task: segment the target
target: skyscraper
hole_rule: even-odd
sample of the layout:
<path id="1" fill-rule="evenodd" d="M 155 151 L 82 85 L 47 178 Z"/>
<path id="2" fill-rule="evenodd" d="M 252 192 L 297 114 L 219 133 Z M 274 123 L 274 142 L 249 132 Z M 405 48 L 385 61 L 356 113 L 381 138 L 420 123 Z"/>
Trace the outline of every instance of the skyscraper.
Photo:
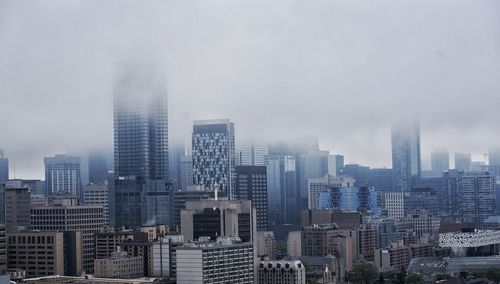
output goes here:
<path id="1" fill-rule="evenodd" d="M 251 200 L 252 207 L 256 209 L 256 217 L 257 231 L 267 231 L 268 226 L 267 185 L 267 170 L 265 166 L 236 166 L 235 198 L 239 200 Z"/>
<path id="2" fill-rule="evenodd" d="M 283 224 L 298 223 L 300 215 L 301 205 L 300 189 L 297 182 L 296 160 L 294 156 L 290 155 L 284 155 L 276 154 L 269 157 L 267 169 L 268 196 L 269 216 L 271 224 Z"/>
<path id="3" fill-rule="evenodd" d="M 441 172 L 449 170 L 449 153 L 447 152 L 435 152 L 431 154 L 431 169 L 434 171 L 439 171 Z"/>
<path id="4" fill-rule="evenodd" d="M 169 211 L 168 205 L 158 206 L 167 202 L 169 188 L 166 184 L 169 175 L 168 166 L 168 128 L 167 105 L 167 92 L 165 70 L 157 65 L 139 64 L 122 65 L 116 74 L 114 90 L 114 148 L 115 184 L 114 188 L 115 196 L 115 226 L 138 227 L 147 223 L 164 221 Z"/>
<path id="5" fill-rule="evenodd" d="M 187 191 L 189 186 L 193 186 L 193 161 L 192 156 L 188 155 L 190 156 L 182 156 L 180 160 L 181 167 L 180 174 L 180 189 L 183 191 Z"/>
<path id="6" fill-rule="evenodd" d="M 248 144 L 244 144 L 237 146 L 236 155 L 236 164 L 239 166 L 266 166 L 267 157 L 269 154 L 269 148 L 267 144 L 250 143 Z"/>
<path id="7" fill-rule="evenodd" d="M 81 161 L 80 157 L 68 156 L 64 154 L 60 154 L 53 157 L 47 157 L 44 159 L 45 165 L 45 178 L 47 190 L 47 194 L 52 195 L 63 193 L 72 195 L 73 196 L 82 197 L 81 194 Z"/>
<path id="8" fill-rule="evenodd" d="M 9 163 L 8 159 L 4 156 L 4 152 L 1 148 L 0 151 L 0 183 L 6 183 L 9 178 Z"/>
<path id="9" fill-rule="evenodd" d="M 220 120 L 203 120 L 195 121 L 193 126 L 192 141 L 193 175 L 193 185 L 202 185 L 208 190 L 213 190 L 215 184 L 218 184 L 221 191 L 228 194 L 231 199 L 235 198 L 233 190 L 234 186 L 235 168 L 235 141 L 234 124 L 227 119 Z"/>
<path id="10" fill-rule="evenodd" d="M 456 170 L 469 171 L 471 170 L 471 153 L 455 153 L 454 157 L 455 161 L 455 168 Z"/>
<path id="11" fill-rule="evenodd" d="M 105 153 L 95 152 L 91 152 L 88 156 L 88 167 L 89 179 L 89 183 L 96 184 L 104 184 L 107 179 L 108 175 L 108 169 L 106 155 Z"/>
<path id="12" fill-rule="evenodd" d="M 419 177 L 421 172 L 420 138 L 420 128 L 417 122 L 413 124 L 410 124 L 393 126 L 391 131 L 392 151 L 392 162 L 394 174 L 394 191 L 408 191 L 411 187 L 412 176 L 416 176 Z"/>

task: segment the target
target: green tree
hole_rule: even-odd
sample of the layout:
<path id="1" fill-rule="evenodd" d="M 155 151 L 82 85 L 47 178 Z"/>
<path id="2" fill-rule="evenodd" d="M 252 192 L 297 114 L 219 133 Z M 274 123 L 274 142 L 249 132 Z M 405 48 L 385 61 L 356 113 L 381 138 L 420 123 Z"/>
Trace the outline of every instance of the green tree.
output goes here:
<path id="1" fill-rule="evenodd" d="M 406 273 L 402 272 L 395 274 L 393 281 L 392 279 L 392 284 L 405 284 L 405 281 Z"/>
<path id="2" fill-rule="evenodd" d="M 499 283 L 500 281 L 500 268 L 496 267 L 490 267 L 486 272 L 486 278 L 487 278 L 496 282 L 497 283 Z"/>
<path id="3" fill-rule="evenodd" d="M 435 281 L 446 280 L 450 278 L 450 275 L 443 273 L 439 273 L 435 275 L 434 279 Z"/>
<path id="4" fill-rule="evenodd" d="M 360 283 L 369 284 L 373 281 L 378 279 L 379 275 L 378 271 L 377 270 L 373 265 L 369 264 L 357 264 L 353 266 L 353 269 L 351 274 L 350 281 L 351 281 L 355 283 Z"/>
<path id="5" fill-rule="evenodd" d="M 412 274 L 408 274 L 404 279 L 404 283 L 407 284 L 422 284 L 424 283 L 423 279 L 421 275 L 416 273 L 410 273 Z"/>

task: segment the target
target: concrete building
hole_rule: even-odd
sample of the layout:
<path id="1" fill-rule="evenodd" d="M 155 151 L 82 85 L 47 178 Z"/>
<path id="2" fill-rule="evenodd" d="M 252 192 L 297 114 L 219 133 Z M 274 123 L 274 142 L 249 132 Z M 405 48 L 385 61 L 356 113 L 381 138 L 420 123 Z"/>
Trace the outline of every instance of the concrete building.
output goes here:
<path id="1" fill-rule="evenodd" d="M 184 239 L 182 235 L 168 235 L 154 242 L 152 248 L 152 261 L 153 267 L 152 271 L 151 276 L 163 278 L 176 278 L 176 248 L 182 246 L 184 243 Z"/>
<path id="2" fill-rule="evenodd" d="M 8 279 L 7 266 L 7 244 L 6 227 L 5 204 L 5 194 L 6 196 L 5 188 L 5 184 L 0 184 L 0 282 L 7 283 Z"/>
<path id="3" fill-rule="evenodd" d="M 346 164 L 341 170 L 341 175 L 343 176 L 347 176 L 352 177 L 355 181 L 353 186 L 359 187 L 362 186 L 367 186 L 369 171 L 370 167 L 357 164 Z"/>
<path id="4" fill-rule="evenodd" d="M 143 261 L 142 257 L 129 257 L 126 252 L 118 251 L 114 252 L 110 258 L 102 259 L 95 259 L 94 266 L 95 276 L 101 278 L 116 278 L 123 279 L 144 277 L 143 265 Z"/>
<path id="5" fill-rule="evenodd" d="M 7 232 L 15 232 L 18 228 L 22 228 L 27 229 L 30 225 L 31 203 L 31 194 L 28 188 L 11 188 L 7 187 L 5 193 L 5 208 L 6 226 Z"/>
<path id="6" fill-rule="evenodd" d="M 247 200 L 236 201 L 220 200 L 201 200 L 197 201 L 190 201 L 186 202 L 186 209 L 181 210 L 181 233 L 187 241 L 197 240 L 201 237 L 210 237 L 211 240 L 215 240 L 219 237 L 238 237 L 244 242 L 252 242 L 255 240 L 256 228 L 255 210 L 252 209 L 251 201 Z"/>
<path id="7" fill-rule="evenodd" d="M 435 216 L 439 216 L 440 212 L 440 204 L 442 201 L 440 200 L 441 196 L 439 196 L 437 191 L 430 187 L 412 187 L 409 192 L 404 192 L 404 210 L 406 215 L 411 213 L 415 210 L 419 209 L 423 209 Z"/>
<path id="8" fill-rule="evenodd" d="M 334 211 L 331 209 L 324 209 L 310 210 L 306 209 L 301 211 L 301 225 L 306 226 L 326 224 L 330 224 L 334 223 L 341 229 L 350 229 L 358 227 L 362 222 L 362 214 L 359 212 L 346 212 Z"/>
<path id="9" fill-rule="evenodd" d="M 321 178 L 312 178 L 308 179 L 308 209 L 313 210 L 320 209 L 319 204 L 319 196 L 322 191 L 328 188 L 335 187 L 343 187 L 347 188 L 349 187 L 353 187 L 355 180 L 351 177 L 344 176 L 336 177 L 328 175 Z"/>
<path id="10" fill-rule="evenodd" d="M 253 244 L 249 243 L 240 243 L 227 239 L 216 242 L 200 243 L 187 243 L 176 249 L 176 254 L 177 284 L 184 284 L 221 283 L 244 283 L 249 284 L 254 283 L 254 257 Z"/>
<path id="11" fill-rule="evenodd" d="M 404 196 L 404 192 L 387 192 L 389 193 L 384 193 L 384 206 L 385 210 L 387 210 L 388 217 L 392 219 L 399 220 L 405 216 Z"/>
<path id="12" fill-rule="evenodd" d="M 254 209 L 256 210 L 256 217 L 257 231 L 268 231 L 268 217 L 267 182 L 267 170 L 265 166 L 236 166 L 235 197 L 238 200 L 250 200 Z"/>
<path id="13" fill-rule="evenodd" d="M 36 207 L 31 210 L 31 227 L 33 230 L 48 231 L 80 231 L 82 234 L 82 255 L 83 269 L 88 273 L 92 273 L 93 269 L 93 262 L 95 251 L 94 234 L 100 231 L 104 226 L 104 216 L 102 206 L 79 206 L 74 200 L 64 199 L 56 199 L 48 207 Z"/>
<path id="14" fill-rule="evenodd" d="M 19 232 L 15 233 L 8 233 L 8 267 L 25 270 L 27 278 L 54 275 L 64 275 L 71 272 L 71 259 L 67 256 L 68 250 L 72 250 L 71 254 L 78 254 L 80 246 L 72 247 L 68 244 L 64 245 L 64 232 Z M 73 265 L 80 266 L 79 270 L 81 273 L 81 264 L 72 263 Z M 77 261 L 77 257 L 72 260 Z"/>
<path id="15" fill-rule="evenodd" d="M 5 184 L 9 179 L 9 162 L 8 158 L 6 158 L 4 154 L 4 150 L 0 149 L 0 183 Z"/>
<path id="16" fill-rule="evenodd" d="M 400 219 L 400 222 L 403 223 L 411 224 L 412 228 L 416 233 L 418 238 L 424 237 L 426 235 L 437 241 L 439 232 L 440 224 L 440 218 L 434 216 L 425 210 L 421 209 L 415 209 L 412 213 L 405 216 L 404 218 Z"/>
<path id="17" fill-rule="evenodd" d="M 289 256 L 302 256 L 302 235 L 301 231 L 290 231 L 288 235 L 287 242 L 287 252 Z"/>
<path id="18" fill-rule="evenodd" d="M 193 127 L 192 140 L 193 174 L 193 185 L 202 185 L 208 190 L 213 190 L 216 183 L 219 187 L 220 191 L 225 192 L 232 200 L 234 195 L 235 157 L 235 139 L 234 124 L 227 119 L 220 120 L 204 120 L 194 121 Z"/>
<path id="19" fill-rule="evenodd" d="M 433 252 L 431 244 L 416 244 L 408 246 L 403 245 L 401 241 L 396 243 L 393 243 L 390 247 L 381 249 L 375 249 L 375 265 L 380 272 L 404 272 L 408 266 L 411 259 L 421 257 L 428 257 L 433 256 Z"/>
<path id="20" fill-rule="evenodd" d="M 192 188 L 194 187 L 189 187 L 187 191 L 177 191 L 173 193 L 173 197 L 171 210 L 172 222 L 173 227 L 178 229 L 180 232 L 181 226 L 181 210 L 186 208 L 186 201 L 195 201 L 200 200 L 213 199 L 215 195 L 213 191 L 206 191 L 202 189 L 196 190 Z M 222 200 L 223 199 L 227 199 L 226 195 L 218 191 L 218 198 Z"/>
<path id="21" fill-rule="evenodd" d="M 82 184 L 81 179 L 81 161 L 80 157 L 68 156 L 64 154 L 60 154 L 53 157 L 47 157 L 44 159 L 45 167 L 45 180 L 47 189 L 46 192 L 50 195 L 54 195 L 62 193 L 69 194 L 73 196 L 81 197 L 81 188 Z"/>
<path id="22" fill-rule="evenodd" d="M 401 123 L 398 125 L 394 125 L 391 130 L 392 154 L 392 165 L 394 176 L 394 192 L 406 192 L 411 188 L 412 180 L 412 176 L 420 177 L 421 169 L 420 137 L 420 128 L 418 123 L 408 124 Z"/>
<path id="23" fill-rule="evenodd" d="M 257 265 L 257 272 L 258 276 L 257 283 L 268 284 L 280 284 L 284 283 L 297 284 L 306 284 L 306 273 L 304 265 L 299 261 L 291 261 L 281 260 L 279 261 L 260 261 Z"/>
<path id="24" fill-rule="evenodd" d="M 106 225 L 109 225 L 109 193 L 108 186 L 106 182 L 102 184 L 89 184 L 85 186 L 84 193 L 84 204 L 89 205 L 102 206 L 103 208 L 104 219 Z"/>
<path id="25" fill-rule="evenodd" d="M 147 241 L 148 238 L 147 233 L 137 231 L 127 230 L 129 231 L 107 232 L 99 232 L 94 234 L 95 242 L 95 258 L 98 259 L 109 258 L 113 252 L 115 252 L 122 243 L 126 241 Z"/>
<path id="26" fill-rule="evenodd" d="M 274 233 L 271 231 L 258 231 L 256 237 L 256 253 L 258 258 L 261 259 L 266 259 L 270 260 L 275 259 L 276 242 L 275 240 Z"/>

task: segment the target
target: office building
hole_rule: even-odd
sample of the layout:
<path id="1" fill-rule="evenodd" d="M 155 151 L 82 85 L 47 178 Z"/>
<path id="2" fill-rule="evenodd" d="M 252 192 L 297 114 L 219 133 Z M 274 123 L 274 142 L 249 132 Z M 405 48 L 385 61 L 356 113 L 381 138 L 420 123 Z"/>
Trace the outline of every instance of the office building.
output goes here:
<path id="1" fill-rule="evenodd" d="M 471 170 L 471 153 L 456 153 L 454 154 L 455 168 L 456 170 L 469 171 Z"/>
<path id="2" fill-rule="evenodd" d="M 384 209 L 387 211 L 388 217 L 397 220 L 399 220 L 404 217 L 405 213 L 404 198 L 404 193 L 402 192 L 386 192 L 388 193 L 384 193 Z"/>
<path id="3" fill-rule="evenodd" d="M 101 184 L 89 184 L 85 186 L 84 193 L 84 205 L 91 205 L 102 206 L 104 215 L 105 224 L 108 225 L 109 223 L 109 192 L 107 183 Z"/>
<path id="4" fill-rule="evenodd" d="M 378 245 L 377 243 L 378 248 L 385 248 L 394 242 L 399 239 L 398 231 L 396 225 L 395 219 L 379 218 L 372 218 L 366 223 L 371 227 L 375 228 L 377 235 Z"/>
<path id="5" fill-rule="evenodd" d="M 361 188 L 353 187 L 331 187 L 320 192 L 319 197 L 319 209 L 329 209 L 340 210 L 350 212 L 369 212 L 379 216 L 381 211 L 377 203 L 377 194 L 373 187 L 359 187 Z"/>
<path id="6" fill-rule="evenodd" d="M 408 246 L 403 245 L 401 242 L 395 242 L 390 247 L 382 249 L 375 249 L 375 265 L 380 273 L 387 272 L 404 272 L 408 266 L 411 259 L 421 257 L 428 257 L 433 256 L 432 246 L 428 244 L 416 244 Z"/>
<path id="7" fill-rule="evenodd" d="M 178 191 L 173 193 L 172 208 L 172 214 L 171 212 L 172 219 L 172 223 L 173 227 L 180 231 L 181 227 L 181 210 L 186 208 L 185 206 L 187 201 L 193 201 L 211 199 L 215 197 L 214 191 L 196 190 L 191 187 L 188 191 Z M 218 192 L 218 199 L 227 199 L 226 195 Z"/>
<path id="8" fill-rule="evenodd" d="M 188 155 L 189 156 L 182 156 L 180 159 L 181 166 L 180 181 L 180 189 L 183 191 L 187 191 L 189 187 L 193 186 L 193 163 L 192 156 Z"/>
<path id="9" fill-rule="evenodd" d="M 478 223 L 482 222 L 495 213 L 496 183 L 496 178 L 490 172 L 482 172 L 466 173 L 461 171 L 451 170 L 445 174 L 446 185 L 445 192 L 445 197 L 443 201 L 444 212 L 446 217 L 447 222 Z"/>
<path id="10" fill-rule="evenodd" d="M 488 165 L 491 166 L 496 166 L 496 167 L 500 166 L 500 147 L 494 147 L 489 149 L 488 158 Z"/>
<path id="11" fill-rule="evenodd" d="M 433 152 L 431 155 L 431 170 L 434 171 L 440 172 L 442 175 L 442 172 L 449 170 L 450 160 L 449 153 L 447 152 Z"/>
<path id="12" fill-rule="evenodd" d="M 9 162 L 8 158 L 5 157 L 4 152 L 1 148 L 0 150 L 0 183 L 1 183 L 5 184 L 9 179 Z"/>
<path id="13" fill-rule="evenodd" d="M 118 251 L 114 252 L 110 258 L 100 259 L 95 259 L 94 265 L 95 277 L 102 278 L 117 278 L 121 279 L 138 278 L 144 276 L 143 265 L 143 257 L 134 257 L 128 256 L 126 252 Z"/>
<path id="14" fill-rule="evenodd" d="M 112 253 L 115 252 L 122 243 L 128 241 L 134 241 L 136 242 L 147 241 L 148 239 L 147 233 L 142 232 L 138 231 L 126 230 L 125 231 L 109 232 L 98 232 L 94 234 L 95 242 L 95 255 L 97 259 L 102 259 L 111 257 Z"/>
<path id="15" fill-rule="evenodd" d="M 299 219 L 299 214 L 301 207 L 300 187 L 299 189 L 296 167 L 296 158 L 292 155 L 270 155 L 268 162 L 267 170 L 268 210 L 270 225 L 283 224 L 288 224 L 297 223 Z"/>
<path id="16" fill-rule="evenodd" d="M 352 177 L 354 180 L 354 186 L 360 187 L 361 186 L 367 186 L 368 182 L 369 172 L 370 168 L 366 166 L 364 166 L 357 164 L 346 164 L 341 170 L 341 175 L 348 176 Z"/>
<path id="17" fill-rule="evenodd" d="M 316 150 L 312 151 L 308 151 L 307 153 L 299 155 L 299 174 L 300 186 L 301 208 L 305 208 L 308 203 L 308 180 L 312 178 L 321 178 L 328 175 L 330 172 L 329 165 L 333 158 L 330 156 L 329 151 Z M 332 174 L 335 176 L 336 172 Z"/>
<path id="18" fill-rule="evenodd" d="M 47 195 L 45 191 L 46 191 L 45 181 L 34 179 L 12 179 L 6 182 L 6 186 L 12 188 L 28 188 L 31 194 L 34 195 L 40 195 L 45 196 Z"/>
<path id="19" fill-rule="evenodd" d="M 115 226 L 120 227 L 124 226 L 128 228 L 136 229 L 144 225 L 170 225 L 171 219 L 171 210 L 170 206 L 171 202 L 171 188 L 164 180 L 142 179 L 119 179 L 115 181 Z"/>
<path id="20" fill-rule="evenodd" d="M 328 160 L 328 174 L 330 175 L 337 176 L 341 175 L 341 171 L 343 167 L 344 168 L 344 155 L 334 154 L 333 155 L 329 155 Z"/>
<path id="21" fill-rule="evenodd" d="M 224 239 L 216 242 L 188 243 L 176 248 L 176 278 L 178 284 L 193 284 L 216 283 L 244 283 L 249 284 L 254 283 L 254 256 L 253 245 L 250 243 L 243 243 L 228 239 Z"/>
<path id="22" fill-rule="evenodd" d="M 256 254 L 259 259 L 275 259 L 276 242 L 275 240 L 274 233 L 271 231 L 258 231 L 256 237 L 256 250 L 257 250 Z"/>
<path id="23" fill-rule="evenodd" d="M 420 128 L 417 122 L 414 124 L 393 126 L 391 131 L 392 153 L 392 165 L 394 177 L 394 191 L 399 192 L 403 192 L 408 191 L 411 187 L 412 176 L 416 176 L 419 177 L 421 172 L 420 138 Z"/>
<path id="24" fill-rule="evenodd" d="M 440 212 L 440 204 L 441 202 L 440 197 L 437 192 L 433 188 L 427 187 L 412 187 L 409 192 L 404 193 L 404 202 L 403 200 L 405 214 L 409 214 L 418 209 L 423 209 L 435 216 L 439 216 Z"/>
<path id="25" fill-rule="evenodd" d="M 342 187 L 346 188 L 354 186 L 354 179 L 351 177 L 342 176 L 338 177 L 335 177 L 329 175 L 319 178 L 312 178 L 308 180 L 308 209 L 312 210 L 319 209 L 319 197 L 321 192 L 328 188 L 338 187 Z"/>
<path id="26" fill-rule="evenodd" d="M 18 228 L 22 228 L 27 229 L 30 225 L 31 203 L 31 194 L 28 188 L 13 188 L 7 187 L 5 191 L 5 210 L 6 226 L 7 232 L 15 232 Z"/>
<path id="27" fill-rule="evenodd" d="M 260 261 L 257 265 L 258 283 L 264 283 L 275 284 L 282 283 L 305 284 L 306 282 L 306 273 L 304 265 L 299 261 L 289 261 L 281 260 L 279 261 Z"/>
<path id="28" fill-rule="evenodd" d="M 165 68 L 152 64 L 123 64 L 115 75 L 114 96 L 114 152 L 115 182 L 113 187 L 115 212 L 115 225 L 136 228 L 151 222 L 169 224 L 169 205 L 168 193 L 169 187 L 166 182 L 169 177 L 167 94 Z"/>
<path id="29" fill-rule="evenodd" d="M 89 183 L 94 184 L 103 184 L 107 181 L 108 173 L 108 167 L 107 162 L 106 153 L 100 152 L 91 152 L 88 156 L 88 165 Z"/>
<path id="30" fill-rule="evenodd" d="M 104 216 L 102 206 L 79 206 L 75 200 L 67 199 L 55 199 L 48 207 L 36 207 L 31 209 L 31 227 L 33 230 L 48 231 L 80 231 L 82 240 L 82 257 L 83 269 L 88 273 L 92 273 L 93 269 L 93 262 L 95 251 L 94 234 L 100 231 L 104 226 Z"/>
<path id="31" fill-rule="evenodd" d="M 181 210 L 181 233 L 184 237 L 186 241 L 190 241 L 197 240 L 204 237 L 208 237 L 212 240 L 216 240 L 219 237 L 236 237 L 240 239 L 244 242 L 253 242 L 255 238 L 256 230 L 255 210 L 252 210 L 251 201 L 247 200 L 237 200 L 233 201 L 223 200 L 200 200 L 196 201 L 187 201 L 185 207 L 187 208 Z"/>
<path id="32" fill-rule="evenodd" d="M 237 166 L 236 169 L 235 196 L 237 200 L 250 200 L 253 208 L 256 210 L 256 217 L 257 231 L 267 231 L 268 229 L 267 182 L 267 171 L 266 166 Z"/>
<path id="33" fill-rule="evenodd" d="M 308 226 L 326 224 L 330 224 L 334 223 L 341 229 L 348 229 L 357 228 L 362 222 L 362 214 L 359 212 L 349 212 L 335 211 L 331 209 L 322 209 L 310 210 L 306 209 L 301 211 L 301 226 Z"/>
<path id="34" fill-rule="evenodd" d="M 267 163 L 267 158 L 269 154 L 269 148 L 267 144 L 259 143 L 250 143 L 246 144 L 236 145 L 236 166 L 265 166 Z"/>
<path id="35" fill-rule="evenodd" d="M 44 159 L 45 165 L 45 179 L 47 191 L 49 195 L 65 194 L 80 197 L 81 191 L 81 174 L 80 167 L 81 161 L 80 157 L 68 156 L 64 154 L 60 154 L 53 157 L 47 157 Z"/>
<path id="36" fill-rule="evenodd" d="M 169 181 L 172 185 L 173 190 L 177 190 L 182 189 L 182 160 L 185 156 L 185 148 L 184 144 L 176 143 L 177 144 L 171 143 L 169 147 Z"/>
<path id="37" fill-rule="evenodd" d="M 374 187 L 377 192 L 389 192 L 393 191 L 394 187 L 393 183 L 394 183 L 393 169 L 381 168 L 377 168 L 379 169 L 373 168 L 375 169 L 369 169 L 367 175 L 367 185 Z"/>
<path id="38" fill-rule="evenodd" d="M 67 251 L 71 248 L 74 254 L 81 252 L 77 247 L 71 247 L 68 242 L 65 249 L 64 236 L 64 232 L 19 232 L 15 233 L 8 233 L 8 267 L 25 270 L 27 278 L 54 275 L 65 275 L 69 270 L 65 270 L 65 267 L 70 265 L 70 259 L 65 259 Z"/>
<path id="39" fill-rule="evenodd" d="M 400 220 L 401 223 L 411 224 L 412 228 L 416 233 L 418 238 L 424 237 L 426 235 L 433 239 L 437 240 L 439 232 L 440 224 L 440 218 L 434 216 L 425 210 L 423 209 L 417 209 L 412 212 Z"/>
<path id="40" fill-rule="evenodd" d="M 169 277 L 175 279 L 177 274 L 176 267 L 176 248 L 181 246 L 185 243 L 182 235 L 167 235 L 162 238 L 154 242 L 152 248 L 152 263 L 153 267 L 152 271 L 151 276 L 163 278 L 167 278 Z"/>
<path id="41" fill-rule="evenodd" d="M 207 190 L 213 190 L 216 183 L 219 187 L 220 191 L 226 193 L 232 200 L 234 196 L 235 156 L 235 139 L 234 124 L 227 119 L 221 120 L 203 120 L 195 121 L 193 126 L 192 141 L 193 175 L 193 185 L 203 185 Z"/>

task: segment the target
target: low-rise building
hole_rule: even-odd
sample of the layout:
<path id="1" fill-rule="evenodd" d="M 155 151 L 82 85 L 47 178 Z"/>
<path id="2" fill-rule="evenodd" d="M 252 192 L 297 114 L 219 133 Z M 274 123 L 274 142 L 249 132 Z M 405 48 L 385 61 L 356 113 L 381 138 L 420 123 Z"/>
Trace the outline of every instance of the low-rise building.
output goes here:
<path id="1" fill-rule="evenodd" d="M 102 259 L 96 259 L 94 262 L 94 266 L 95 276 L 101 278 L 116 278 L 123 279 L 136 278 L 143 277 L 144 273 L 143 264 L 143 258 L 139 256 L 140 257 L 132 257 L 128 256 L 126 252 L 116 251 L 110 258 Z"/>
<path id="2" fill-rule="evenodd" d="M 305 267 L 299 260 L 293 261 L 279 260 L 281 261 L 261 261 L 257 264 L 258 278 L 258 284 L 279 284 L 283 283 L 296 284 L 305 284 L 306 282 Z"/>

